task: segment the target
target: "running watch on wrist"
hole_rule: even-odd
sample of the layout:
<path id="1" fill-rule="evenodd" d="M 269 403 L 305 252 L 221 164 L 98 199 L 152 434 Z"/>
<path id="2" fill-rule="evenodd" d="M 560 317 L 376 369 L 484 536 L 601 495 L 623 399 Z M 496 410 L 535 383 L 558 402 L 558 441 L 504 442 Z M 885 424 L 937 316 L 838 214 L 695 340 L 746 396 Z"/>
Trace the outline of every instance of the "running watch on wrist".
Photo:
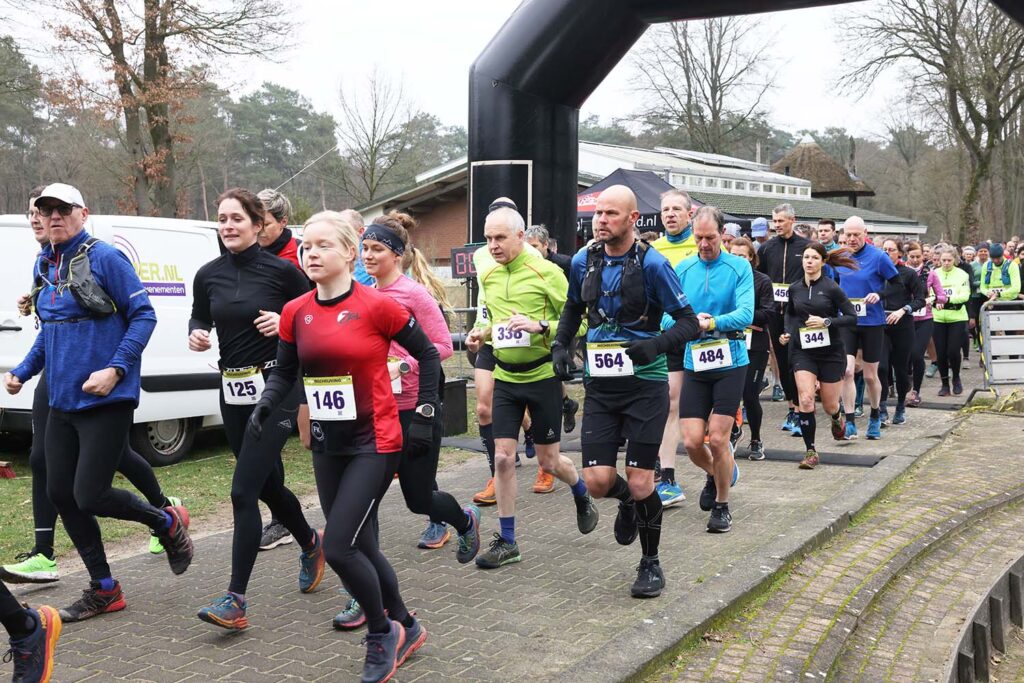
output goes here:
<path id="1" fill-rule="evenodd" d="M 549 335 L 550 331 L 550 325 L 549 321 L 545 320 L 540 320 L 539 323 L 541 329 L 540 333 L 545 336 L 545 337 Z"/>
<path id="2" fill-rule="evenodd" d="M 435 411 L 434 406 L 430 404 L 424 404 L 416 407 L 415 412 L 419 415 L 425 418 L 430 419 L 434 418 Z"/>
<path id="3" fill-rule="evenodd" d="M 115 372 L 117 375 L 119 379 L 121 379 L 125 376 L 125 372 L 123 368 L 119 367 L 114 367 Z"/>
<path id="4" fill-rule="evenodd" d="M 831 326 L 832 321 L 831 317 L 828 317 L 824 318 L 824 323 L 823 323 L 826 328 Z"/>
<path id="5" fill-rule="evenodd" d="M 398 368 L 401 375 L 408 374 L 411 370 L 411 365 L 407 361 L 403 360 L 399 362 Z"/>
<path id="6" fill-rule="evenodd" d="M 903 307 L 904 313 L 909 314 L 913 312 L 913 308 L 908 304 Z"/>

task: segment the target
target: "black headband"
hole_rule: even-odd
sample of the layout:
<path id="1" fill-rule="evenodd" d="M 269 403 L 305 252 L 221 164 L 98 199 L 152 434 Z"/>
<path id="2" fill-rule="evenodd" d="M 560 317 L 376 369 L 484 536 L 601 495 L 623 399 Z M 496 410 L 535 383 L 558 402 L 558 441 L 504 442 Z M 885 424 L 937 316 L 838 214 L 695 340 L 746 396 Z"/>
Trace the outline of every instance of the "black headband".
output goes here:
<path id="1" fill-rule="evenodd" d="M 508 200 L 496 200 L 489 205 L 488 210 L 488 214 L 500 208 L 508 208 L 513 210 L 518 211 L 518 208 L 515 203 Z"/>
<path id="2" fill-rule="evenodd" d="M 367 227 L 362 236 L 363 240 L 369 239 L 380 242 L 397 255 L 402 256 L 406 247 L 402 240 L 396 231 L 389 227 L 381 224 L 374 223 Z"/>

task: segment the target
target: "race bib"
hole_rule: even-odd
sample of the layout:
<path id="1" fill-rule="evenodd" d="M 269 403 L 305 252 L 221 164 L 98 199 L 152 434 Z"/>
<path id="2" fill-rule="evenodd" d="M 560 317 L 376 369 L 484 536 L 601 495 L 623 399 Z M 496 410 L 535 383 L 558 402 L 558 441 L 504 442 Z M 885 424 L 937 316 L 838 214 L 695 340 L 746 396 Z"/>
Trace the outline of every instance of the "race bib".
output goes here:
<path id="1" fill-rule="evenodd" d="M 613 377 L 632 376 L 634 372 L 633 363 L 619 342 L 612 342 L 608 343 L 587 343 L 588 370 L 591 377 Z"/>
<path id="2" fill-rule="evenodd" d="M 225 403 L 229 405 L 256 405 L 265 387 L 265 381 L 261 371 L 258 367 L 250 367 L 238 369 L 227 369 L 222 372 L 222 386 Z"/>
<path id="3" fill-rule="evenodd" d="M 752 347 L 752 340 L 753 332 L 752 328 L 748 327 L 744 329 L 746 349 L 749 351 Z"/>
<path id="4" fill-rule="evenodd" d="M 480 322 L 487 323 L 489 320 L 489 315 L 488 310 L 486 306 L 479 307 L 478 317 Z"/>
<path id="5" fill-rule="evenodd" d="M 789 285 L 785 283 L 772 283 L 774 301 L 781 303 L 787 303 L 789 300 Z"/>
<path id="6" fill-rule="evenodd" d="M 852 303 L 856 311 L 856 315 L 859 317 L 863 317 L 867 315 L 867 305 L 864 299 L 850 299 L 851 305 Z"/>
<path id="7" fill-rule="evenodd" d="M 947 300 L 951 298 L 953 295 L 953 289 L 951 288 L 944 288 L 943 290 L 946 296 Z"/>
<path id="8" fill-rule="evenodd" d="M 700 372 L 731 367 L 733 363 L 729 340 L 723 339 L 691 344 L 691 359 L 695 372 Z"/>
<path id="9" fill-rule="evenodd" d="M 513 331 L 507 322 L 493 325 L 492 332 L 492 344 L 495 349 L 507 348 L 526 347 L 530 347 L 530 337 L 529 333 L 521 330 Z"/>
<path id="10" fill-rule="evenodd" d="M 402 376 L 400 373 L 399 376 L 392 380 L 391 381 L 391 386 L 393 394 L 397 395 L 402 393 Z M 401 358 L 390 356 L 388 358 L 388 363 L 400 362 Z"/>
<path id="11" fill-rule="evenodd" d="M 303 383 L 311 419 L 322 421 L 348 421 L 355 420 L 357 415 L 353 384 L 351 375 L 331 377 L 303 377 Z"/>
<path id="12" fill-rule="evenodd" d="M 805 327 L 799 329 L 801 348 L 804 349 L 818 348 L 830 346 L 831 342 L 828 328 L 809 328 Z"/>

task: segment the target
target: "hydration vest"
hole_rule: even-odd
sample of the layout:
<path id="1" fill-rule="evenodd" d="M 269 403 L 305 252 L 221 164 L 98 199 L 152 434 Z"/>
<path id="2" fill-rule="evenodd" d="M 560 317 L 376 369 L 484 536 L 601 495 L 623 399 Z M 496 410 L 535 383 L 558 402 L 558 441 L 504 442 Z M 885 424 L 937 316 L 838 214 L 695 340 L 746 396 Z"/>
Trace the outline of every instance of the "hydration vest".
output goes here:
<path id="1" fill-rule="evenodd" d="M 637 240 L 622 262 L 623 271 L 618 290 L 603 290 L 603 270 L 607 264 L 603 242 L 594 242 L 587 249 L 586 269 L 581 289 L 581 296 L 588 309 L 588 324 L 593 329 L 605 323 L 613 323 L 628 329 L 654 332 L 659 330 L 662 317 L 661 307 L 651 303 L 647 296 L 643 273 L 643 264 L 650 245 L 642 240 Z M 613 319 L 599 306 L 601 296 L 619 298 L 620 305 Z"/>
<path id="2" fill-rule="evenodd" d="M 117 311 L 116 306 L 114 302 L 93 277 L 89 256 L 90 249 L 101 240 L 92 237 L 81 244 L 68 263 L 66 279 L 57 286 L 58 292 L 69 289 L 75 299 L 88 313 L 92 317 L 106 317 Z M 33 289 L 30 295 L 35 307 L 38 295 L 45 283 L 38 264 Z"/>
<path id="3" fill-rule="evenodd" d="M 1010 277 L 1008 268 L 1010 264 L 1009 260 L 1004 258 L 1000 267 L 1001 273 L 1001 281 L 1004 286 L 1010 286 Z M 993 263 L 990 259 L 986 264 L 986 269 L 985 282 L 991 287 L 991 277 L 993 269 Z"/>

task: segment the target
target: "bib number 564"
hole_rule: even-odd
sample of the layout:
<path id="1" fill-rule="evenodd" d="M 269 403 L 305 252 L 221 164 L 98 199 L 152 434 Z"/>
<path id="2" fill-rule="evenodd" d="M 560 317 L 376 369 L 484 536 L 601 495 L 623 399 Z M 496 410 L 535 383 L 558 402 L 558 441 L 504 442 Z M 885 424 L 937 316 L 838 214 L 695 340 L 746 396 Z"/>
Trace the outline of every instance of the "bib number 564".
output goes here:
<path id="1" fill-rule="evenodd" d="M 611 369 L 624 367 L 624 361 L 621 353 L 604 352 L 604 353 L 593 354 L 594 364 L 597 368 L 604 368 Z"/>

